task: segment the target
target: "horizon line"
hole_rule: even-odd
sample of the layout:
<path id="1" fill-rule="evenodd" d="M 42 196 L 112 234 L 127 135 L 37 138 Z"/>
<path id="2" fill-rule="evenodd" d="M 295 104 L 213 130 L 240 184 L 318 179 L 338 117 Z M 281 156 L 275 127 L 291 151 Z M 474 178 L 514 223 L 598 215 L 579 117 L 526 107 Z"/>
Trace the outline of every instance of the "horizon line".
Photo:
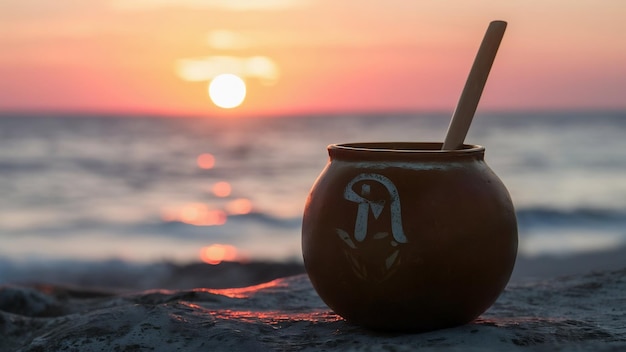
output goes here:
<path id="1" fill-rule="evenodd" d="M 95 117 L 108 118 L 197 118 L 224 119 L 273 118 L 295 118 L 341 116 L 351 115 L 356 116 L 374 116 L 387 114 L 395 116 L 412 115 L 439 115 L 452 116 L 453 109 L 399 109 L 348 109 L 299 111 L 268 113 L 232 115 L 225 116 L 217 114 L 201 113 L 183 113 L 148 111 L 136 111 L 81 109 L 0 109 L 0 118 L 15 117 L 30 117 L 53 118 L 65 117 L 70 118 L 91 118 Z M 560 114 L 611 113 L 626 114 L 626 107 L 620 108 L 611 107 L 567 108 L 550 107 L 552 108 L 501 108 L 479 109 L 475 115 L 514 114 Z"/>

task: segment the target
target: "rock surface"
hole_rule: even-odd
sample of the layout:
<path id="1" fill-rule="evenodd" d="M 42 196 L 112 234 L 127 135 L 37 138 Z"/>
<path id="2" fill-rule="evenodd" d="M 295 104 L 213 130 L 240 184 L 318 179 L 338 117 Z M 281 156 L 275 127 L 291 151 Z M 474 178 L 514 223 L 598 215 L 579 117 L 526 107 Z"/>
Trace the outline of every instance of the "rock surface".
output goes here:
<path id="1" fill-rule="evenodd" d="M 306 275 L 293 276 L 246 288 L 229 289 L 159 290 L 135 292 L 106 292 L 47 285 L 15 286 L 0 286 L 0 351 L 303 351 L 408 351 L 412 350 L 481 351 L 543 350 L 548 351 L 621 351 L 626 349 L 626 269 L 553 279 L 511 284 L 492 307 L 476 321 L 460 327 L 418 334 L 395 334 L 374 332 L 350 325 L 329 310 L 315 293 Z"/>

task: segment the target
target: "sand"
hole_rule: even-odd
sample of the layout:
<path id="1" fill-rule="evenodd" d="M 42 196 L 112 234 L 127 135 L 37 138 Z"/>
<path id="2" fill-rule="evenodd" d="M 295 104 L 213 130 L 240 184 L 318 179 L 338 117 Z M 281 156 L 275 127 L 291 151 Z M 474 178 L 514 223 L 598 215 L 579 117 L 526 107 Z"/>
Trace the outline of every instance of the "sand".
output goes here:
<path id="1" fill-rule="evenodd" d="M 4 283 L 0 288 L 0 351 L 345 351 L 436 351 L 515 351 L 519 350 L 608 351 L 626 350 L 626 250 L 609 251 L 562 258 L 520 258 L 511 282 L 495 304 L 477 320 L 464 326 L 419 334 L 385 334 L 366 330 L 349 324 L 327 308 L 312 288 L 300 265 L 271 263 L 227 263 L 216 266 L 162 264 L 160 280 L 136 280 L 138 272 L 118 273 L 118 280 L 114 282 L 115 272 L 108 272 L 97 280 L 78 280 L 80 269 L 62 283 L 59 276 L 40 281 Z M 246 288 L 209 288 L 214 287 L 238 287 L 257 284 Z M 162 289 L 145 289 L 156 285 L 163 285 Z"/>

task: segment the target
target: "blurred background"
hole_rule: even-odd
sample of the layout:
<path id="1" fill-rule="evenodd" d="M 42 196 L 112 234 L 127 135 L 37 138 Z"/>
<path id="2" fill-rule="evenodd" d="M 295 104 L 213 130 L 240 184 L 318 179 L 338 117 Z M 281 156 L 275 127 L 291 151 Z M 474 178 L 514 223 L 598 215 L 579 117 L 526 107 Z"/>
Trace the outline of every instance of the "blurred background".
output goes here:
<path id="1" fill-rule="evenodd" d="M 521 264 L 537 259 L 572 258 L 597 254 L 591 262 L 625 257 L 626 233 L 626 46 L 626 4 L 622 1 L 446 1 L 214 0 L 28 0 L 0 1 L 0 283 L 47 277 L 57 268 L 151 268 L 163 264 L 255 262 L 300 263 L 301 214 L 308 191 L 327 161 L 326 146 L 331 143 L 362 141 L 441 141 L 488 23 L 499 18 L 509 24 L 466 142 L 486 146 L 486 160 L 508 187 L 518 212 Z"/>

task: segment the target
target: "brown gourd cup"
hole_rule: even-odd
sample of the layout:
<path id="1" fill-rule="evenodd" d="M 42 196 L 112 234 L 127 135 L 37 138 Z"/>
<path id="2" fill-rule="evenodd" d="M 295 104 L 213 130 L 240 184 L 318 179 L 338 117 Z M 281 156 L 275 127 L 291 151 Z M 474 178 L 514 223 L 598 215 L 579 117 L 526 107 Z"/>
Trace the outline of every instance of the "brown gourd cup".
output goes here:
<path id="1" fill-rule="evenodd" d="M 340 144 L 328 146 L 329 162 L 314 184 L 305 205 L 302 233 L 302 248 L 305 267 L 315 290 L 330 308 L 350 322 L 369 328 L 383 330 L 424 331 L 454 326 L 470 322 L 484 312 L 497 298 L 509 280 L 515 262 L 518 241 L 515 212 L 510 196 L 504 185 L 484 161 L 485 147 L 465 144 L 459 150 L 441 150 L 442 143 L 407 143 L 393 142 Z"/>
<path id="2" fill-rule="evenodd" d="M 424 331 L 464 324 L 478 317 L 495 301 L 509 280 L 516 258 L 518 240 L 514 208 L 506 187 L 484 161 L 484 147 L 463 143 L 506 27 L 506 21 L 493 21 L 489 25 L 452 118 L 444 143 L 357 143 L 328 146 L 330 160 L 310 192 L 304 211 L 302 234 L 302 248 L 305 267 L 315 289 L 328 306 L 349 321 L 369 328 L 386 330 Z"/>

